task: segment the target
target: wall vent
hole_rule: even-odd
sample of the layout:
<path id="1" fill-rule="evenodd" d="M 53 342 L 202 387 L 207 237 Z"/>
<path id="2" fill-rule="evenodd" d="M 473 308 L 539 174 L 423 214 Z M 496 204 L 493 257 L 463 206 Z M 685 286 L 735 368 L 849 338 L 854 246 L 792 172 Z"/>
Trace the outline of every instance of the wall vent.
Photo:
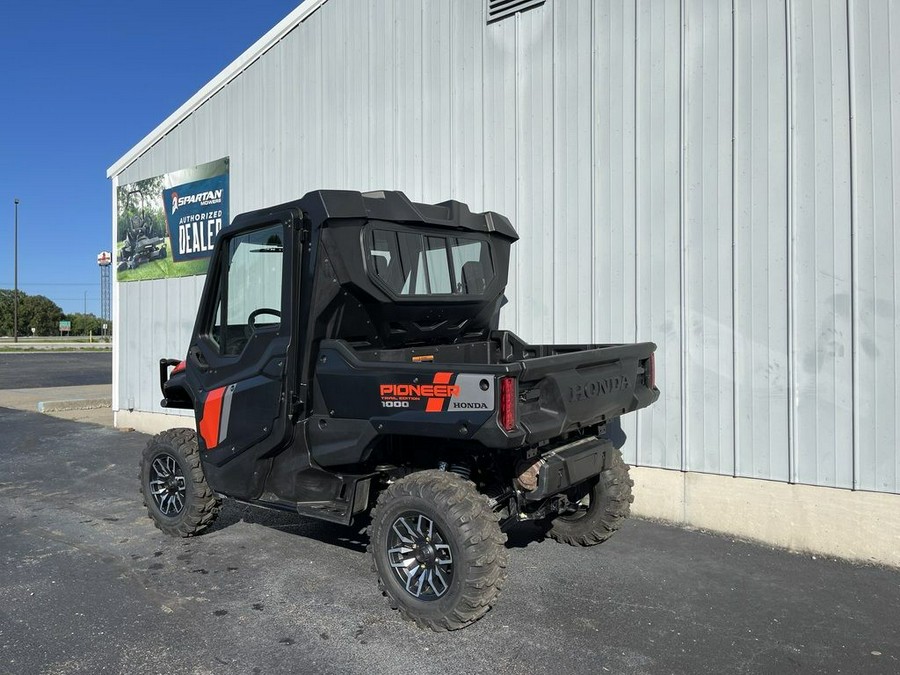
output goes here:
<path id="1" fill-rule="evenodd" d="M 517 13 L 537 7 L 544 4 L 545 0 L 486 0 L 487 4 L 487 25 L 512 16 Z"/>

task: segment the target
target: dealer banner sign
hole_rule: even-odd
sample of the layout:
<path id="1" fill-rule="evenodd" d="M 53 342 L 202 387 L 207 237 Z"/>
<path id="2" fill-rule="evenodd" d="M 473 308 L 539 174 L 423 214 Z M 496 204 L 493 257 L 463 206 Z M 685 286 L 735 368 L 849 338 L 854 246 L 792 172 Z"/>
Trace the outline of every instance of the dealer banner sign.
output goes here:
<path id="1" fill-rule="evenodd" d="M 224 225 L 228 223 L 228 174 L 226 168 L 226 173 L 202 180 L 182 184 L 164 190 L 163 199 L 168 231 L 172 247 L 172 254 L 175 262 L 199 259 L 210 256 L 218 234 Z"/>
<path id="2" fill-rule="evenodd" d="M 228 157 L 120 186 L 117 190 L 117 234 L 116 265 L 118 282 L 188 276 L 206 273 L 210 257 L 218 234 L 229 221 L 229 161 Z"/>

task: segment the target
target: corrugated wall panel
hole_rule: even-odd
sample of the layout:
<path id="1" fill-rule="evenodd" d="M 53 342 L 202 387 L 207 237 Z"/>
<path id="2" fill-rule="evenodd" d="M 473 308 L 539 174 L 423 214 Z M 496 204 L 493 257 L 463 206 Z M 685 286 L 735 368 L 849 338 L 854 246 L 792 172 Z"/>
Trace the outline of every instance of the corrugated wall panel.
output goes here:
<path id="1" fill-rule="evenodd" d="M 355 35 L 354 51 L 365 58 L 361 68 L 367 79 L 365 89 L 359 92 L 358 104 L 363 110 L 366 119 L 364 123 L 367 160 L 367 188 L 381 180 L 386 187 L 395 184 L 398 164 L 395 158 L 398 148 L 396 119 L 400 112 L 397 108 L 395 85 L 396 77 L 395 56 L 404 48 L 398 43 L 393 43 L 386 37 L 392 34 L 393 2 L 380 7 L 368 2 L 364 10 L 361 5 L 355 6 L 357 11 L 365 15 L 368 22 L 365 34 Z M 328 27 L 331 15 L 324 11 L 326 5 L 312 16 L 322 23 L 323 60 L 320 67 L 333 78 L 338 77 L 340 64 L 353 59 L 351 55 L 342 52 L 333 54 L 328 47 Z M 342 86 L 343 81 L 324 78 L 322 82 L 317 81 L 321 72 L 313 71 L 307 74 L 316 86 L 323 86 L 323 118 L 321 124 L 331 128 L 332 133 L 344 133 L 345 124 L 331 124 L 328 118 L 338 110 L 345 114 L 344 108 L 334 108 L 327 89 Z M 309 174 L 312 184 L 323 171 L 329 171 L 335 162 L 329 155 L 331 151 L 326 141 L 323 150 L 321 170 L 317 168 Z M 311 125 L 310 132 L 315 133 L 316 127 Z M 371 105 L 376 99 L 381 105 Z M 334 186 L 346 184 L 335 182 Z"/>
<path id="2" fill-rule="evenodd" d="M 331 3 L 341 6 L 335 21 L 340 27 L 340 42 L 333 46 L 341 51 L 342 59 L 328 55 L 328 69 L 333 68 L 333 80 L 336 89 L 340 90 L 344 103 L 343 112 L 344 122 L 341 128 L 343 135 L 340 151 L 334 158 L 341 162 L 343 169 L 339 186 L 356 185 L 359 190 L 369 190 L 374 188 L 370 166 L 371 162 L 369 136 L 370 109 L 367 103 L 370 97 L 368 63 L 369 44 L 373 37 L 369 30 L 369 11 L 347 3 Z M 408 111 L 398 107 L 396 114 L 398 125 Z M 404 153 L 403 161 L 394 163 L 399 172 L 399 166 L 412 164 Z M 305 189 L 293 188 L 291 199 L 309 190 Z M 411 152 L 411 144 L 404 143 L 405 152 Z M 296 71 L 296 61 L 290 65 Z M 399 52 L 395 58 L 401 59 Z"/>
<path id="3" fill-rule="evenodd" d="M 289 37 L 296 41 L 298 48 L 298 60 L 292 68 L 301 91 L 301 106 L 296 117 L 301 141 L 301 153 L 297 158 L 300 178 L 297 193 L 312 189 L 319 177 L 322 165 L 325 161 L 323 130 L 329 113 L 324 108 L 323 92 L 326 84 L 323 80 L 322 28 L 323 12 L 318 11 L 312 15 L 298 28 L 293 31 Z M 305 65 L 297 68 L 297 63 Z"/>
<path id="4" fill-rule="evenodd" d="M 240 213 L 242 209 L 249 208 L 255 191 L 259 189 L 259 181 L 256 173 L 258 169 L 254 160 L 255 148 L 258 142 L 256 135 L 258 131 L 255 121 L 258 101 L 251 102 L 248 97 L 253 96 L 252 73 L 249 69 L 229 85 L 229 109 L 221 112 L 227 115 L 229 126 L 229 151 L 234 158 L 240 159 L 230 161 L 230 211 Z"/>
<path id="5" fill-rule="evenodd" d="M 424 202 L 457 198 L 510 215 L 519 232 L 501 324 L 533 342 L 652 340 L 658 344 L 659 403 L 625 420 L 626 458 L 640 464 L 863 489 L 900 491 L 900 414 L 898 298 L 900 134 L 900 11 L 890 0 L 556 0 L 486 27 L 483 0 L 380 0 L 360 9 L 348 0 L 330 0 L 118 176 L 120 184 L 231 156 L 231 215 L 321 188 L 397 188 Z M 118 284 L 118 406 L 159 411 L 155 359 L 184 352 L 204 278 Z"/>
<path id="6" fill-rule="evenodd" d="M 635 4 L 629 0 L 591 2 L 593 35 L 592 118 L 591 122 L 593 195 L 594 265 L 593 321 L 592 340 L 599 342 L 635 340 L 635 301 L 635 219 L 636 197 L 635 158 L 635 112 L 636 91 L 635 50 Z"/>
<path id="7" fill-rule="evenodd" d="M 553 231 L 552 252 L 546 257 L 553 262 L 554 280 L 551 317 L 554 328 L 554 341 L 564 343 L 586 343 L 592 340 L 594 312 L 602 311 L 603 300 L 594 295 L 593 266 L 604 263 L 604 258 L 599 256 L 593 242 L 592 143 L 593 124 L 592 69 L 592 39 L 591 2 L 587 0 L 550 4 L 553 15 L 553 130 L 553 209 L 550 222 Z"/>
<path id="8" fill-rule="evenodd" d="M 788 418 L 787 231 L 787 98 L 786 13 L 785 0 L 738 0 L 735 9 L 735 218 L 735 348 L 736 370 L 735 418 L 737 447 L 735 473 L 741 476 L 788 480 L 789 432 Z"/>
<path id="9" fill-rule="evenodd" d="M 214 114 L 212 109 L 207 107 L 202 107 L 192 116 L 196 131 L 193 135 L 194 146 L 194 150 L 197 157 L 209 157 L 209 151 L 211 146 L 210 140 L 215 128 L 213 121 Z M 202 161 L 210 161 L 207 158 Z"/>
<path id="10" fill-rule="evenodd" d="M 730 4 L 714 0 L 690 0 L 685 3 L 684 32 L 684 173 L 684 235 L 685 331 L 684 357 L 686 361 L 686 469 L 728 474 L 733 473 L 733 410 L 732 197 L 732 97 L 732 13 Z"/>
<path id="11" fill-rule="evenodd" d="M 900 318 L 897 313 L 900 300 L 900 161 L 900 4 L 886 0 L 860 1 L 852 1 L 850 18 L 854 40 L 850 57 L 853 104 L 854 169 L 855 279 L 854 305 L 855 311 L 856 415 L 858 464 L 855 486 L 864 489 L 900 492 L 900 344 Z"/>
<path id="12" fill-rule="evenodd" d="M 636 178 L 635 169 L 636 137 L 635 4 L 629 0 L 592 2 L 592 137 L 592 205 L 594 262 L 593 275 L 593 321 L 591 342 L 633 342 L 636 338 Z M 638 415 L 629 415 L 620 422 L 628 441 L 623 450 L 627 462 L 637 462 L 637 446 L 642 442 L 637 435 Z"/>
<path id="13" fill-rule="evenodd" d="M 282 202 L 285 182 L 282 173 L 283 168 L 289 161 L 284 152 L 283 139 L 289 135 L 289 130 L 284 128 L 282 118 L 285 105 L 284 89 L 280 86 L 281 80 L 282 60 L 285 50 L 280 49 L 271 54 L 269 58 L 259 60 L 255 66 L 254 78 L 259 84 L 260 96 L 257 100 L 257 106 L 260 113 L 260 125 L 256 144 L 260 152 L 259 160 L 260 164 L 261 194 L 264 204 L 274 204 Z"/>
<path id="14" fill-rule="evenodd" d="M 846 4 L 837 0 L 793 0 L 791 23 L 793 35 L 792 102 L 792 192 L 793 347 L 795 434 L 796 448 L 792 479 L 797 482 L 839 487 L 852 487 L 852 382 L 851 269 L 849 101 Z"/>
<path id="15" fill-rule="evenodd" d="M 448 191 L 441 196 L 441 200 L 453 198 L 468 204 L 475 210 L 484 210 L 484 189 L 483 158 L 484 154 L 483 87 L 482 73 L 484 12 L 483 4 L 467 2 L 452 2 L 449 22 L 450 50 L 449 78 L 451 99 L 450 104 L 450 132 L 453 161 L 450 167 L 451 182 Z M 436 88 L 437 83 L 432 81 L 431 86 Z"/>
<path id="16" fill-rule="evenodd" d="M 554 223 L 554 181 L 552 168 L 554 159 L 554 67 L 553 18 L 551 4 L 514 16 L 518 25 L 517 42 L 517 118 L 518 149 L 516 171 L 518 178 L 516 227 L 520 237 L 515 271 L 517 296 L 511 300 L 516 303 L 519 320 L 515 328 L 526 341 L 537 343 L 554 343 L 558 331 L 553 321 L 555 272 L 553 266 L 554 229 L 562 224 Z"/>
<path id="17" fill-rule="evenodd" d="M 638 433 L 640 444 L 636 449 L 637 463 L 650 466 L 682 468 L 682 405 L 681 388 L 682 342 L 681 334 L 680 197 L 680 110 L 681 22 L 680 7 L 677 1 L 662 3 L 644 0 L 637 4 L 636 70 L 637 74 L 636 119 L 636 189 L 637 311 L 637 339 L 657 342 L 657 384 L 664 394 L 655 405 L 641 414 Z"/>
<path id="18" fill-rule="evenodd" d="M 518 222 L 517 211 L 517 114 L 517 22 L 508 20 L 495 23 L 484 32 L 483 79 L 484 102 L 483 107 L 484 133 L 484 149 L 484 198 L 485 206 L 505 215 L 514 223 Z M 501 312 L 501 323 L 505 326 L 519 326 L 519 316 L 516 302 L 508 302 Z M 508 299 L 519 296 L 518 275 L 511 273 L 506 292 Z M 512 247 L 510 270 L 518 270 L 519 254 L 519 243 Z"/>
<path id="19" fill-rule="evenodd" d="M 326 115 L 340 114 L 340 124 L 334 119 L 325 119 L 321 131 L 323 138 L 323 157 L 317 176 L 322 187 L 341 188 L 347 184 L 348 176 L 347 157 L 351 150 L 348 138 L 349 108 L 355 104 L 349 94 L 346 68 L 365 47 L 363 35 L 354 36 L 354 46 L 350 47 L 347 29 L 347 15 L 354 10 L 347 2 L 328 2 L 318 12 L 321 29 L 321 57 L 322 105 Z M 389 92 L 393 79 L 393 68 L 386 64 L 381 67 L 382 59 L 393 57 L 393 48 L 387 41 L 375 40 L 376 57 L 372 62 L 376 67 L 369 73 L 376 76 L 372 86 L 382 86 Z M 386 35 L 392 18 L 389 5 L 385 10 L 369 18 L 384 23 L 372 25 L 374 35 Z M 386 146 L 382 152 L 384 158 L 392 158 L 394 125 L 390 120 L 390 115 L 384 115 L 389 119 L 388 124 L 378 130 L 384 138 Z M 386 112 L 379 105 L 373 111 Z"/>
<path id="20" fill-rule="evenodd" d="M 457 150 L 454 146 L 451 137 L 451 104 L 454 93 L 451 89 L 450 77 L 452 42 L 453 38 L 449 30 L 452 0 L 437 0 L 428 5 L 427 11 L 423 9 L 422 27 L 423 97 L 423 163 L 422 167 L 423 181 L 422 199 L 429 202 L 443 201 L 450 196 L 452 167 Z M 389 40 L 391 50 L 396 48 L 396 42 L 401 42 L 405 39 Z"/>
<path id="21" fill-rule="evenodd" d="M 281 62 L 279 84 L 282 90 L 282 108 L 279 112 L 283 134 L 281 144 L 284 161 L 280 167 L 281 177 L 277 182 L 281 187 L 277 201 L 282 202 L 289 200 L 296 194 L 303 191 L 300 165 L 306 155 L 301 138 L 301 129 L 304 113 L 302 108 L 305 103 L 305 95 L 299 84 L 299 74 L 292 65 L 300 61 L 300 47 L 299 32 L 296 30 L 284 37 L 278 57 Z"/>
<path id="22" fill-rule="evenodd" d="M 395 109 L 398 131 L 398 143 L 396 171 L 396 185 L 412 198 L 420 198 L 423 193 L 423 158 L 426 146 L 423 130 L 423 111 L 424 91 L 422 51 L 424 8 L 418 0 L 402 0 L 396 3 L 395 19 L 398 33 L 410 36 L 396 45 L 399 101 Z M 373 189 L 380 186 L 374 184 L 371 176 L 361 177 L 360 184 L 364 184 Z M 368 106 L 361 103 L 359 109 L 362 114 L 367 114 Z M 368 97 L 367 83 L 360 83 Z"/>
<path id="23" fill-rule="evenodd" d="M 119 394 L 115 405 L 116 409 L 133 409 L 160 412 L 159 399 L 158 363 L 160 358 L 184 358 L 204 277 L 197 277 L 199 284 L 190 277 L 177 286 L 162 280 L 133 282 L 119 285 L 122 307 L 117 324 L 122 345 L 118 367 Z"/>

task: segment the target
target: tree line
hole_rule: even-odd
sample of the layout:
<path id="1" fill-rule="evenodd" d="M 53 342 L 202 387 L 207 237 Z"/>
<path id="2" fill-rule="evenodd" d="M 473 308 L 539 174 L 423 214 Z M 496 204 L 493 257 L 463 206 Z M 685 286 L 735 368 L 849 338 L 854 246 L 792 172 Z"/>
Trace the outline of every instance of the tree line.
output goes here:
<path id="1" fill-rule="evenodd" d="M 18 336 L 31 336 L 33 327 L 35 336 L 59 336 L 59 322 L 66 320 L 71 322 L 71 335 L 101 335 L 104 320 L 92 314 L 76 313 L 67 314 L 53 301 L 42 295 L 31 295 L 18 291 Z M 14 291 L 10 289 L 0 289 L 0 336 L 12 336 L 14 323 Z"/>

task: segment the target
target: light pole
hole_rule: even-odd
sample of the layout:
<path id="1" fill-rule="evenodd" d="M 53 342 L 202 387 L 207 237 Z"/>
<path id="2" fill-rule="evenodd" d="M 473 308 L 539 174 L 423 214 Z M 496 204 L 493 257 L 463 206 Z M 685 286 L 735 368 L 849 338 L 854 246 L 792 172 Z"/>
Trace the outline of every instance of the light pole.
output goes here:
<path id="1" fill-rule="evenodd" d="M 88 291 L 84 291 L 84 309 L 83 313 L 86 315 L 87 314 L 86 305 L 87 299 L 87 295 Z"/>
<path id="2" fill-rule="evenodd" d="M 18 209 L 19 199 L 15 197 L 14 202 L 15 206 L 14 229 L 14 342 L 18 342 L 18 294 L 17 271 L 17 252 L 18 228 L 17 224 L 18 218 Z"/>

